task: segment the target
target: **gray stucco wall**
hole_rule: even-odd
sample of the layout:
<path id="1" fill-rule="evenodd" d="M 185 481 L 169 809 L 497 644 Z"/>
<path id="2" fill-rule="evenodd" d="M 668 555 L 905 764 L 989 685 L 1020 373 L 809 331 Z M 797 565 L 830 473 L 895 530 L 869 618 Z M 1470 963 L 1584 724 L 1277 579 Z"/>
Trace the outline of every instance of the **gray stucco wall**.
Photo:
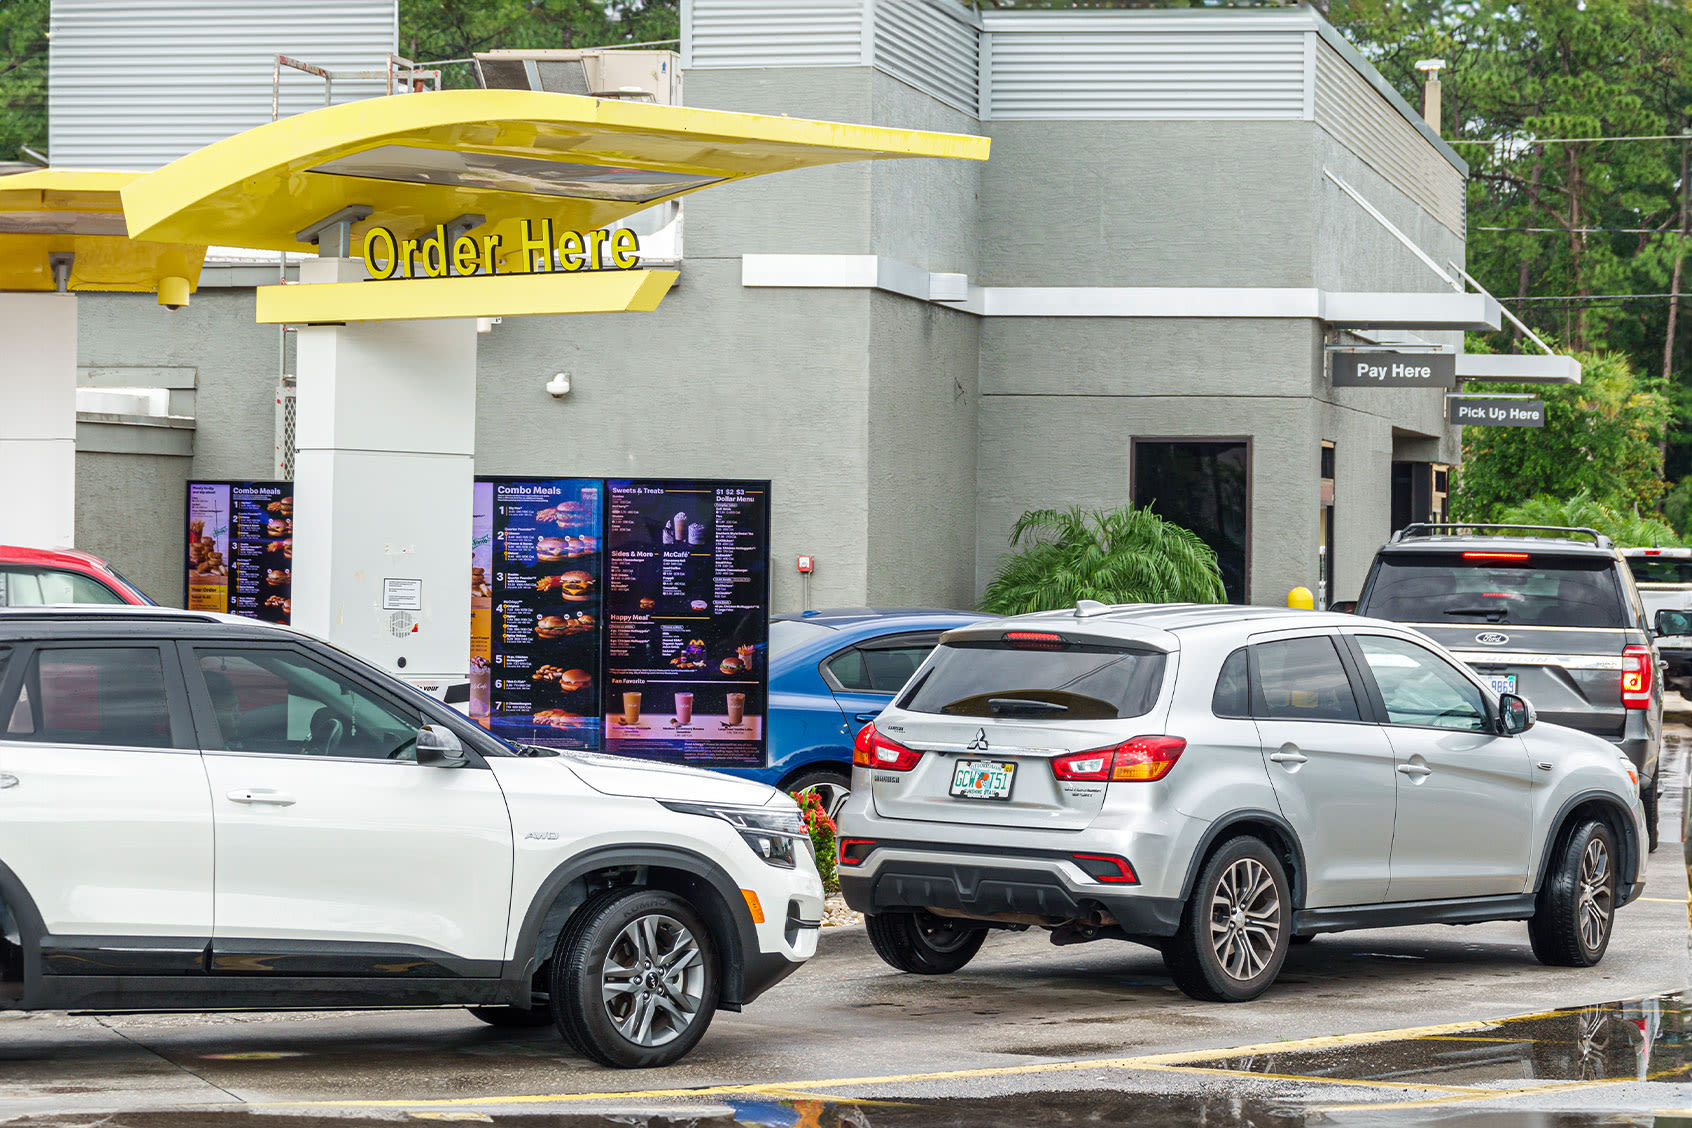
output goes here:
<path id="1" fill-rule="evenodd" d="M 1309 201 L 1312 126 L 1302 122 L 995 121 L 988 124 L 994 152 L 982 172 L 981 284 L 1011 286 L 1311 286 L 1311 246 L 1316 237 Z"/>
<path id="2" fill-rule="evenodd" d="M 184 597 L 186 513 L 186 483 L 191 475 L 189 458 L 157 455 L 133 455 L 79 451 L 76 458 L 77 500 L 75 531 L 77 548 L 97 554 L 162 605 L 180 606 Z"/>

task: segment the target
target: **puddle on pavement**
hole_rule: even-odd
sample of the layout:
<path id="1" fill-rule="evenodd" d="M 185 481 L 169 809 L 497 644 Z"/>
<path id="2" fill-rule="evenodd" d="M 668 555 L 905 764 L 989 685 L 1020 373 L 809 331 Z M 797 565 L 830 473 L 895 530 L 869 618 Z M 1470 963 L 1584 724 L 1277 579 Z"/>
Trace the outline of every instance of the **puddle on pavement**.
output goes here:
<path id="1" fill-rule="evenodd" d="M 362 1123 L 482 1123 L 507 1128 L 913 1128 L 1097 1128 L 1101 1125 L 1132 1125 L 1137 1128 L 1369 1128 L 1427 1125 L 1453 1128 L 1692 1128 L 1692 1119 L 1645 1114 L 1509 1112 L 1494 1110 L 1306 1110 L 1290 1104 L 1228 1096 L 1189 1097 L 1103 1091 L 1066 1091 L 987 1098 L 858 1103 L 839 1101 L 748 1099 L 690 1107 L 674 1103 L 660 1111 L 633 1107 L 625 1111 L 588 1114 L 556 1114 L 421 1110 L 349 1117 L 305 1110 L 264 1112 L 177 1110 L 104 1115 L 96 1120 L 102 1128 L 262 1128 L 282 1120 L 290 1128 L 347 1128 Z M 92 1120 L 86 1115 L 6 1119 L 7 1128 L 85 1128 Z"/>
<path id="2" fill-rule="evenodd" d="M 1643 1080 L 1677 1082 L 1692 1080 L 1692 998 L 1676 993 L 1659 997 L 1582 1007 L 1510 1019 L 1467 1030 L 1322 1050 L 1256 1054 L 1197 1062 L 1199 1066 L 1276 1075 L 1378 1081 L 1390 1084 L 1482 1085 L 1517 1081 Z"/>

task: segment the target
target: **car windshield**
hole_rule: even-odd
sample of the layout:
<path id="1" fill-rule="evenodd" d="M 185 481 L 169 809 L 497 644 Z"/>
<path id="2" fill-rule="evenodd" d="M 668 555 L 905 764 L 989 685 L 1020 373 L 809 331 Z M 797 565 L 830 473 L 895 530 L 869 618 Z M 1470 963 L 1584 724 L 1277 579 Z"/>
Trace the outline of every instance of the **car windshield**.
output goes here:
<path id="1" fill-rule="evenodd" d="M 1126 718 L 1144 715 L 1155 701 L 1162 683 L 1165 656 L 1159 652 L 1121 647 L 1069 643 L 1058 649 L 1031 649 L 994 641 L 964 641 L 940 645 L 899 703 L 899 708 L 917 712 L 1006 719 L 1063 721 Z"/>
<path id="2" fill-rule="evenodd" d="M 787 619 L 771 620 L 769 632 L 769 652 L 772 660 L 811 642 L 835 633 L 833 629 L 816 623 Z"/>
<path id="3" fill-rule="evenodd" d="M 1607 558 L 1506 551 L 1477 550 L 1468 552 L 1387 554 L 1381 558 L 1359 614 L 1391 620 L 1435 624 L 1496 623 L 1566 627 L 1624 627 L 1626 622 L 1613 562 Z"/>
<path id="4" fill-rule="evenodd" d="M 1642 556 L 1628 555 L 1626 559 L 1637 583 L 1692 584 L 1692 558 L 1673 558 L 1657 556 Z"/>

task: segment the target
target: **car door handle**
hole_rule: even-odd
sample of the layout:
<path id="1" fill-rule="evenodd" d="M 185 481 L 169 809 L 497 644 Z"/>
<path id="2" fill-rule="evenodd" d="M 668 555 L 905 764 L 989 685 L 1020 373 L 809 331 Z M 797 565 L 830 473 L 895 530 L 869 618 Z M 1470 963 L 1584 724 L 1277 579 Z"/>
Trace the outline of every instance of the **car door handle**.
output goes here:
<path id="1" fill-rule="evenodd" d="M 1396 770 L 1400 773 L 1409 776 L 1421 777 L 1432 774 L 1432 769 L 1424 765 L 1410 764 L 1402 764 L 1397 766 Z"/>
<path id="2" fill-rule="evenodd" d="M 11 773 L 0 773 L 0 790 L 14 788 L 18 786 L 20 782 L 19 778 L 15 775 Z"/>
<path id="3" fill-rule="evenodd" d="M 295 804 L 295 798 L 290 794 L 276 790 L 254 788 L 233 790 L 227 793 L 228 799 L 235 802 L 249 804 L 286 806 Z"/>
<path id="4" fill-rule="evenodd" d="M 1279 751 L 1271 754 L 1269 758 L 1272 762 L 1286 764 L 1301 764 L 1307 762 L 1308 757 L 1297 751 Z"/>
<path id="5" fill-rule="evenodd" d="M 854 715 L 854 720 L 859 723 L 867 723 L 873 721 L 880 714 L 876 712 L 862 712 Z"/>

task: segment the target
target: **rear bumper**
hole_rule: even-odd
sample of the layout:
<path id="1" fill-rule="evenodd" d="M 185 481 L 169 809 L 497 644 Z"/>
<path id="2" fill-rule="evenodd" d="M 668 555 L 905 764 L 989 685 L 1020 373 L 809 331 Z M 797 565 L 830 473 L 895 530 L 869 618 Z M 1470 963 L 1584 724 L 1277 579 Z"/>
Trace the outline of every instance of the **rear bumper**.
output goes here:
<path id="1" fill-rule="evenodd" d="M 981 917 L 1012 915 L 1043 918 L 1055 923 L 1086 918 L 1099 911 L 1113 917 L 1124 933 L 1134 937 L 1167 937 L 1177 932 L 1184 904 L 1178 899 L 1147 896 L 1132 887 L 1090 881 L 1077 867 L 1049 856 L 1000 853 L 990 859 L 947 856 L 943 843 L 923 847 L 921 858 L 899 849 L 878 850 L 863 863 L 865 872 L 838 871 L 846 904 L 857 911 L 871 914 L 912 909 L 939 909 Z"/>

